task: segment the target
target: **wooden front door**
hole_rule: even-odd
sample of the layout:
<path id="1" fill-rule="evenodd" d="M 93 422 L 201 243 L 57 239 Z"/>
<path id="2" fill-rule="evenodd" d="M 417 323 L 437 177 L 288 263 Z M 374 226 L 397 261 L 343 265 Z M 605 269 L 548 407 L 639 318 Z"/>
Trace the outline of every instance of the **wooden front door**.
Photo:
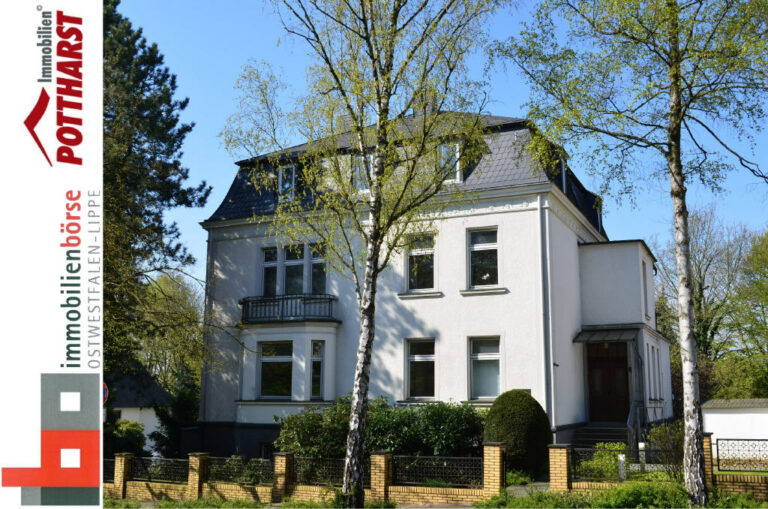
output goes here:
<path id="1" fill-rule="evenodd" d="M 628 416 L 629 408 L 629 393 L 627 347 L 627 343 L 595 343 L 587 345 L 590 422 L 625 422 Z"/>

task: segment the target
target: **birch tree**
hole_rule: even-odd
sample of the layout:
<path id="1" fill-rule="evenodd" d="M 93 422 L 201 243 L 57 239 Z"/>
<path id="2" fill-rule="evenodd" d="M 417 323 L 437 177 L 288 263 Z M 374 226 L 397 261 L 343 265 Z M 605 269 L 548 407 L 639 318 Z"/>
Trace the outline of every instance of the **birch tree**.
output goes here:
<path id="1" fill-rule="evenodd" d="M 356 296 L 360 323 L 343 484 L 350 506 L 363 507 L 363 438 L 365 433 L 372 348 L 375 336 L 377 279 L 396 253 L 421 232 L 429 231 L 440 212 L 464 196 L 456 182 L 456 169 L 467 170 L 478 160 L 484 145 L 481 112 L 484 104 L 483 83 L 470 80 L 465 63 L 468 55 L 484 41 L 486 22 L 498 3 L 492 0 L 391 1 L 353 0 L 321 1 L 299 0 L 275 3 L 287 36 L 304 44 L 313 60 L 306 73 L 306 91 L 294 95 L 270 64 L 246 65 L 236 87 L 242 97 L 238 108 L 221 135 L 230 150 L 255 156 L 248 162 L 256 190 L 276 200 L 275 214 L 256 218 L 282 240 L 312 244 L 313 252 L 322 252 L 329 269 L 352 280 Z M 288 148 L 289 143 L 304 142 L 300 147 Z"/>
<path id="2" fill-rule="evenodd" d="M 494 57 L 510 59 L 532 86 L 529 114 L 547 138 L 573 150 L 589 168 L 605 177 L 606 189 L 617 183 L 621 192 L 631 192 L 636 179 L 668 179 L 673 208 L 679 330 L 683 371 L 685 438 L 685 482 L 692 504 L 705 504 L 707 497 L 703 474 L 701 416 L 698 394 L 696 347 L 693 328 L 693 306 L 686 185 L 693 178 L 717 188 L 727 170 L 742 168 L 763 180 L 768 180 L 757 162 L 749 158 L 755 133 L 761 129 L 768 89 L 768 2 L 763 0 L 544 0 L 538 5 L 533 18 L 518 35 L 497 45 Z"/>

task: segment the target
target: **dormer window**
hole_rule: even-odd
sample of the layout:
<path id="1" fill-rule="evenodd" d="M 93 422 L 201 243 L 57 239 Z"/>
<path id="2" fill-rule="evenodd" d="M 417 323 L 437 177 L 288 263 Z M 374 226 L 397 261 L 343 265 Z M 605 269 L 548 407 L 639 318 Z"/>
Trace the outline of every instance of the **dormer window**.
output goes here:
<path id="1" fill-rule="evenodd" d="M 443 180 L 446 182 L 461 182 L 461 177 L 458 158 L 459 150 L 458 145 L 454 143 L 444 143 L 437 146 L 437 165 L 438 169 L 443 175 Z"/>
<path id="2" fill-rule="evenodd" d="M 280 167 L 278 173 L 278 192 L 280 201 L 289 201 L 293 200 L 294 196 L 296 172 L 295 166 L 290 165 Z"/>

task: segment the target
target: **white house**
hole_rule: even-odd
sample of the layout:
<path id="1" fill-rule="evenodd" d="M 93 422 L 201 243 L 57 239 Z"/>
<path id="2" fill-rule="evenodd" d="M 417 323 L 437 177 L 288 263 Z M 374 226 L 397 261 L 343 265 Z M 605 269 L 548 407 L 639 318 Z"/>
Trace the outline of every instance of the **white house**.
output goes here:
<path id="1" fill-rule="evenodd" d="M 489 151 L 473 169 L 458 170 L 459 185 L 474 192 L 474 200 L 452 207 L 437 224 L 433 235 L 419 239 L 380 276 L 370 393 L 400 403 L 441 400 L 488 406 L 500 392 L 512 389 L 529 390 L 548 414 L 556 441 L 571 441 L 575 429 L 594 423 L 624 430 L 672 416 L 668 341 L 655 330 L 653 279 L 654 256 L 642 240 L 609 241 L 603 229 L 595 195 L 586 190 L 569 169 L 551 177 L 538 170 L 521 149 L 531 137 L 524 119 L 488 116 L 482 120 L 494 131 L 485 136 Z M 310 404 L 320 404 L 351 392 L 359 327 L 355 297 L 350 281 L 326 270 L 323 259 L 306 246 L 285 245 L 252 221 L 253 215 L 269 215 L 277 197 L 255 191 L 248 177 L 250 160 L 238 162 L 239 170 L 223 203 L 203 225 L 208 233 L 206 312 L 225 327 L 210 330 L 206 340 L 218 353 L 217 365 L 204 369 L 201 402 L 201 448 L 220 454 L 239 453 L 253 455 L 266 451 L 278 432 L 274 417 L 298 412 Z M 295 183 L 291 165 L 276 169 L 282 182 Z"/>

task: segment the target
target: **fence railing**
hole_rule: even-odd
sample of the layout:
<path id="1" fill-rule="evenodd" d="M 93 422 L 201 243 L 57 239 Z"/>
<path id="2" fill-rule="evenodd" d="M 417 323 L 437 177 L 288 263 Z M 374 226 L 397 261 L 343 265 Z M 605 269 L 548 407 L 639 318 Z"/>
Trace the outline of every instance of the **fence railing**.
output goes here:
<path id="1" fill-rule="evenodd" d="M 571 473 L 573 481 L 596 482 L 604 481 L 613 482 L 622 482 L 628 480 L 658 482 L 678 481 L 682 479 L 682 451 L 676 451 L 647 448 L 639 449 L 621 448 L 620 445 L 589 448 L 573 448 L 571 454 Z"/>
<path id="2" fill-rule="evenodd" d="M 413 456 L 393 456 L 393 485 L 422 485 L 436 487 L 483 487 L 483 459 L 478 457 L 435 457 Z"/>
<path id="3" fill-rule="evenodd" d="M 342 486 L 343 482 L 345 459 L 341 458 L 323 458 L 295 457 L 294 462 L 294 483 L 301 484 L 331 486 Z M 364 487 L 370 487 L 370 480 L 371 464 L 370 459 L 366 459 L 366 463 L 363 469 L 363 481 Z"/>
<path id="4" fill-rule="evenodd" d="M 208 472 L 207 477 L 209 481 L 231 482 L 246 485 L 269 485 L 273 484 L 274 468 L 271 460 L 255 458 L 248 460 L 240 456 L 234 456 L 230 457 L 208 457 Z"/>
<path id="5" fill-rule="evenodd" d="M 334 320 L 333 305 L 337 299 L 335 295 L 321 294 L 302 294 L 298 295 L 285 295 L 269 297 L 247 297 L 241 300 L 242 308 L 242 322 L 247 323 L 258 323 L 284 321 L 323 320 Z"/>
<path id="6" fill-rule="evenodd" d="M 103 459 L 103 482 L 112 482 L 114 479 L 115 459 Z"/>
<path id="7" fill-rule="evenodd" d="M 764 439 L 716 439 L 717 463 L 717 469 L 721 471 L 768 471 L 768 440 Z"/>
<path id="8" fill-rule="evenodd" d="M 188 483 L 189 460 L 143 457 L 135 457 L 133 463 L 133 480 Z"/>

